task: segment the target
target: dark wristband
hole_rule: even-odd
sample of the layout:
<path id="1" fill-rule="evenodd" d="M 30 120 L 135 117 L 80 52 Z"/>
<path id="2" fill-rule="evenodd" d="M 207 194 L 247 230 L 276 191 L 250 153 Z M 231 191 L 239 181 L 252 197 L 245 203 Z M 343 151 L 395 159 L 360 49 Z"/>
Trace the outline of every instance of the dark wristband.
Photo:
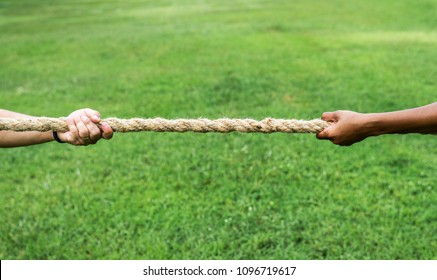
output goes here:
<path id="1" fill-rule="evenodd" d="M 53 131 L 53 136 L 55 140 L 59 143 L 66 143 L 64 141 L 60 140 L 59 136 L 58 135 L 57 131 Z"/>

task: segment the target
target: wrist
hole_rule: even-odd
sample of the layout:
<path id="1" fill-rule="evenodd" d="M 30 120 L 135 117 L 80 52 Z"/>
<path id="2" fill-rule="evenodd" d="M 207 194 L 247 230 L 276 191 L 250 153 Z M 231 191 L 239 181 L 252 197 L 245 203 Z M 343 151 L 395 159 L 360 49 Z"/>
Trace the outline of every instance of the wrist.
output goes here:
<path id="1" fill-rule="evenodd" d="M 382 115 L 381 113 L 372 113 L 368 114 L 365 114 L 365 118 L 364 125 L 366 130 L 369 137 L 372 136 L 377 136 L 388 133 L 388 131 L 386 126 L 383 120 Z"/>
<path id="2" fill-rule="evenodd" d="M 60 139 L 58 134 L 57 131 L 53 131 L 52 133 L 53 137 L 54 140 L 59 143 L 67 143 L 65 142 Z"/>

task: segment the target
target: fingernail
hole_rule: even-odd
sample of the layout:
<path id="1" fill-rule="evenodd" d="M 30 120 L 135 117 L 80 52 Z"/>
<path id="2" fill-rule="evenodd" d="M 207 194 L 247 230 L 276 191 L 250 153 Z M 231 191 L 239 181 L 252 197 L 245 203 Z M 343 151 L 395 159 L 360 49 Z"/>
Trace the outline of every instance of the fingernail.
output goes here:
<path id="1" fill-rule="evenodd" d="M 95 121 L 100 121 L 100 117 L 97 115 L 95 115 L 93 116 Z"/>

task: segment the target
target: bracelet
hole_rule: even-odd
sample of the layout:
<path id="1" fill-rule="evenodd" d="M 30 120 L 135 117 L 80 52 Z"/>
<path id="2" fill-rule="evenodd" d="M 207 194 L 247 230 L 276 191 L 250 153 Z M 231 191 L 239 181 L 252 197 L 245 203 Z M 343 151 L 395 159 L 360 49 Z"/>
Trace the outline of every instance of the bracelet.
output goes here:
<path id="1" fill-rule="evenodd" d="M 64 141 L 60 140 L 59 136 L 58 135 L 57 131 L 53 131 L 53 136 L 55 140 L 59 143 L 66 143 Z"/>

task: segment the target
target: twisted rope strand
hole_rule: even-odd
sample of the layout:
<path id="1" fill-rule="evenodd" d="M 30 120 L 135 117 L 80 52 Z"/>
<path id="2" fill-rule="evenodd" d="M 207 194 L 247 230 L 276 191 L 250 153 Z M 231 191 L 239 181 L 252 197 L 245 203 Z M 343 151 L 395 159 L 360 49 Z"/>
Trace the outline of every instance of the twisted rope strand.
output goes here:
<path id="1" fill-rule="evenodd" d="M 260 121 L 249 119 L 232 119 L 224 118 L 213 120 L 203 118 L 195 119 L 175 119 L 151 118 L 147 119 L 137 118 L 128 119 L 110 118 L 100 120 L 109 124 L 115 132 L 134 132 L 143 131 L 166 132 L 197 132 L 202 133 L 213 132 L 226 133 L 231 132 L 256 133 L 273 133 L 277 132 L 288 133 L 317 133 L 328 127 L 329 123 L 320 119 L 309 120 L 281 119 L 267 118 Z M 25 118 L 21 119 L 5 118 L 0 118 L 0 130 L 25 131 L 38 131 L 42 132 L 49 131 L 57 131 L 61 132 L 68 131 L 68 127 L 66 123 L 66 118 L 55 118 L 39 117 L 37 118 Z"/>

